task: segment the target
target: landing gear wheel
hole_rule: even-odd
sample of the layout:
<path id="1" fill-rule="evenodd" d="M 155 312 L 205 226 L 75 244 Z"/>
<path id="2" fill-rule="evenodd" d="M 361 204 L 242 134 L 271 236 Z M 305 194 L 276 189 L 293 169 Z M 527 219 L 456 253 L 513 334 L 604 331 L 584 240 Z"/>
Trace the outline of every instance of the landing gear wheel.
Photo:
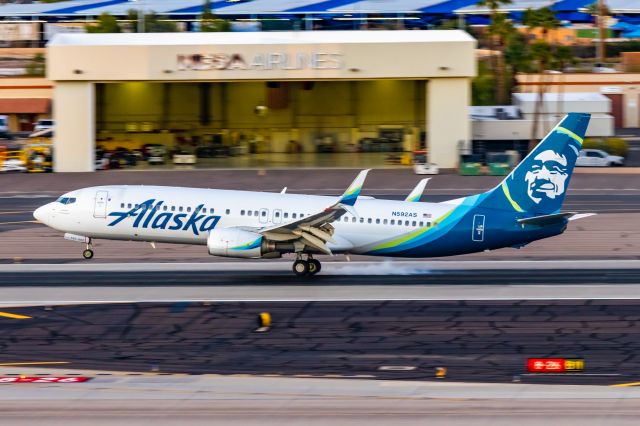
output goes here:
<path id="1" fill-rule="evenodd" d="M 293 269 L 294 273 L 298 276 L 304 276 L 309 274 L 310 270 L 309 266 L 309 262 L 302 260 L 296 260 L 293 264 Z"/>
<path id="2" fill-rule="evenodd" d="M 87 249 L 82 252 L 83 258 L 88 260 L 93 258 L 94 254 L 93 250 L 91 249 Z"/>
<path id="3" fill-rule="evenodd" d="M 314 275 L 321 271 L 321 262 L 315 259 L 311 259 L 308 261 L 309 265 L 309 274 Z"/>

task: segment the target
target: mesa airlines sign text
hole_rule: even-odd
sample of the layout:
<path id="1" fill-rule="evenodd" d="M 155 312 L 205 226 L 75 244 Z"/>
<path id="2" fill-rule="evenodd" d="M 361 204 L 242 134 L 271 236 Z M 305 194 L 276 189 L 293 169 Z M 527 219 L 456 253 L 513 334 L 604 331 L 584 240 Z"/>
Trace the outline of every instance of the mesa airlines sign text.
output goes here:
<path id="1" fill-rule="evenodd" d="M 343 54 L 337 53 L 311 52 L 313 53 L 260 53 L 253 55 L 246 55 L 238 53 L 184 54 L 177 55 L 177 68 L 181 71 L 193 70 L 198 71 L 223 70 L 302 70 L 306 69 L 323 70 L 334 70 L 344 68 Z"/>

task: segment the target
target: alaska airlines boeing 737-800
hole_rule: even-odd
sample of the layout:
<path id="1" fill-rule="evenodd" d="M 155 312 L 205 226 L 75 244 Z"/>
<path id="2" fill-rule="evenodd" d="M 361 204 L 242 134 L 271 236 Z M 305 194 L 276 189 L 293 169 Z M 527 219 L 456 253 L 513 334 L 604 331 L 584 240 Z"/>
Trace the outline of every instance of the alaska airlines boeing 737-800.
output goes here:
<path id="1" fill-rule="evenodd" d="M 38 208 L 34 213 L 35 218 L 50 227 L 65 233 L 65 238 L 87 244 L 83 256 L 88 259 L 93 257 L 92 240 L 103 239 L 206 245 L 211 255 L 241 258 L 276 258 L 288 253 L 296 254 L 292 270 L 298 275 L 316 274 L 322 267 L 314 255 L 338 253 L 396 257 L 430 257 L 456 255 L 508 247 L 522 247 L 530 242 L 564 233 L 569 220 L 585 216 L 560 211 L 590 118 L 589 114 L 569 113 L 500 184 L 487 192 L 439 203 L 417 202 L 426 181 L 422 181 L 405 201 L 382 200 L 359 196 L 368 170 L 361 171 L 341 197 L 243 191 L 151 186 L 104 186 L 84 188 L 64 194 L 56 201 Z"/>

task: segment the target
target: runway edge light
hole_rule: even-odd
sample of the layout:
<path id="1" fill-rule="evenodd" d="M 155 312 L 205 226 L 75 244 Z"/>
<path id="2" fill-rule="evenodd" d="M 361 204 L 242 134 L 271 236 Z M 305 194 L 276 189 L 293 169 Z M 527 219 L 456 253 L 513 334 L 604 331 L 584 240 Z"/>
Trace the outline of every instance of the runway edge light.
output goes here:
<path id="1" fill-rule="evenodd" d="M 255 330 L 258 332 L 265 332 L 269 330 L 271 326 L 272 322 L 272 320 L 271 316 L 269 312 L 261 312 L 258 316 L 257 320 L 258 324 L 258 329 Z"/>

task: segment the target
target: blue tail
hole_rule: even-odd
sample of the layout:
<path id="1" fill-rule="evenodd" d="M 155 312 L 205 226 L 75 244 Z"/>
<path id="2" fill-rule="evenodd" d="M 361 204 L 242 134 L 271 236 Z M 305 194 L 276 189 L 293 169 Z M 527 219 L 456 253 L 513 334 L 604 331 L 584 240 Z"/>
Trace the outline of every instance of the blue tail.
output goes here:
<path id="1" fill-rule="evenodd" d="M 495 208 L 523 213 L 540 214 L 552 214 L 560 211 L 565 196 L 590 118 L 590 114 L 578 113 L 569 113 L 529 154 L 504 180 L 501 184 L 489 192 L 482 203 L 484 207 Z"/>

